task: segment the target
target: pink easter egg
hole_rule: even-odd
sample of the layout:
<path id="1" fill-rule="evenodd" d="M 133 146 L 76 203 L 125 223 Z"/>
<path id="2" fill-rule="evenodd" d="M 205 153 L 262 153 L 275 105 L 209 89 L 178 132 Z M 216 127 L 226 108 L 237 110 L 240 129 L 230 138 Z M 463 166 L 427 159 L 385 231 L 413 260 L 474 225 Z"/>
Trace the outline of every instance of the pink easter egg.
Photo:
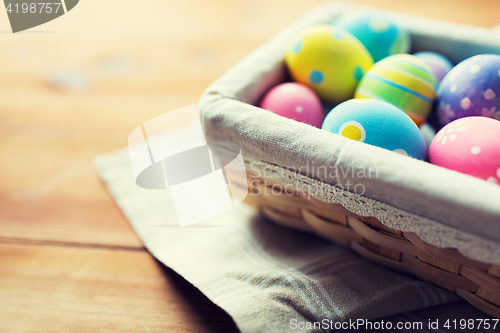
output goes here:
<path id="1" fill-rule="evenodd" d="M 289 82 L 280 84 L 271 89 L 265 96 L 260 105 L 261 108 L 271 111 L 278 115 L 314 126 L 320 128 L 324 118 L 321 102 L 312 89 L 300 83 Z"/>
<path id="2" fill-rule="evenodd" d="M 429 161 L 433 164 L 483 179 L 500 185 L 500 121 L 485 117 L 467 117 L 453 121 L 442 128 L 437 134 L 430 145 L 429 152 Z"/>

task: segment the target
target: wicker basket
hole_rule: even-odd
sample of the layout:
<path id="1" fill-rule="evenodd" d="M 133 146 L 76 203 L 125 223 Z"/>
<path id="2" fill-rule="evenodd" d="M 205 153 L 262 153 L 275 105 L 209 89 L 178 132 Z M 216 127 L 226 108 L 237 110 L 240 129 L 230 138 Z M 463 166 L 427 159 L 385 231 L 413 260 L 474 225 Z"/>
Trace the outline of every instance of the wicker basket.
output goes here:
<path id="1" fill-rule="evenodd" d="M 363 217 L 353 214 L 339 204 L 327 203 L 316 199 L 304 192 L 292 193 L 277 182 L 259 178 L 248 172 L 247 184 L 239 184 L 248 187 L 249 194 L 245 202 L 258 208 L 267 218 L 280 225 L 315 234 L 330 241 L 350 248 L 359 255 L 371 261 L 395 270 L 412 275 L 440 286 L 457 294 L 477 308 L 495 317 L 500 319 L 500 266 L 491 265 L 468 259 L 455 250 L 435 247 L 423 241 L 413 233 L 402 232 L 387 227 L 373 217 Z"/>
<path id="2" fill-rule="evenodd" d="M 391 153 L 378 148 L 335 138 L 329 133 L 279 117 L 253 106 L 272 87 L 288 79 L 283 62 L 284 51 L 292 37 L 305 27 L 317 23 L 325 23 L 352 10 L 366 10 L 360 6 L 335 2 L 316 9 L 283 31 L 239 63 L 207 89 L 200 100 L 199 107 L 207 140 L 211 142 L 230 142 L 239 146 L 246 162 L 266 163 L 288 171 L 299 170 L 298 175 L 288 175 L 295 180 L 303 176 L 321 186 L 337 186 L 349 181 L 349 177 L 341 175 L 332 177 L 299 171 L 311 161 L 317 166 L 331 166 L 369 168 L 366 156 L 377 165 L 385 166 L 382 176 L 367 183 L 367 191 L 361 197 L 392 207 L 415 217 L 425 219 L 437 225 L 473 236 L 476 242 L 486 241 L 480 251 L 486 251 L 491 238 L 498 252 L 499 237 L 486 237 L 494 230 L 500 233 L 500 207 L 494 201 L 500 194 L 497 188 L 471 177 L 399 156 L 382 156 Z M 257 207 L 268 218 L 281 225 L 316 234 L 331 241 L 348 247 L 365 258 L 390 268 L 427 280 L 454 292 L 479 309 L 500 319 L 500 267 L 485 262 L 499 263 L 493 250 L 488 258 L 475 255 L 470 256 L 485 263 L 468 259 L 457 250 L 437 247 L 424 242 L 417 234 L 423 237 L 418 228 L 410 228 L 415 233 L 403 232 L 389 228 L 379 211 L 366 210 L 380 218 L 358 216 L 340 204 L 328 203 L 316 199 L 307 193 L 290 193 L 290 189 L 283 189 L 276 179 L 264 174 L 265 179 L 256 177 L 257 169 L 247 167 L 248 174 L 247 181 L 240 180 L 241 189 L 250 190 L 246 202 Z M 446 55 L 455 63 L 479 53 L 500 53 L 500 44 L 497 33 L 484 29 L 409 16 L 402 16 L 411 31 L 414 51 L 433 51 Z M 450 247 L 464 242 L 443 242 Z M 482 221 L 480 228 L 473 223 L 476 218 Z M 405 216 L 391 216 L 404 221 Z M 471 192 L 475 200 L 468 200 Z M 464 247 L 455 246 L 464 253 Z M 438 185 L 441 180 L 447 187 Z M 384 163 L 390 160 L 390 167 Z"/>

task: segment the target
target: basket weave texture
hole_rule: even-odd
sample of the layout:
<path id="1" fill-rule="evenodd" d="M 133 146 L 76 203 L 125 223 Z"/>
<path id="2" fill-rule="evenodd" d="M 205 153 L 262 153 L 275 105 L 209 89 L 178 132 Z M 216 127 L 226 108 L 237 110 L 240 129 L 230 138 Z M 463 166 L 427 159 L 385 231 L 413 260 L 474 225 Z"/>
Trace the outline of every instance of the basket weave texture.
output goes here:
<path id="1" fill-rule="evenodd" d="M 439 248 L 422 241 L 415 233 L 403 232 L 389 228 L 373 217 L 363 217 L 352 213 L 339 204 L 329 203 L 318 200 L 304 192 L 292 193 L 276 182 L 259 178 L 249 172 L 247 185 L 249 194 L 245 202 L 258 208 L 264 216 L 278 224 L 291 228 L 315 234 L 330 241 L 348 247 L 364 258 L 384 266 L 428 281 L 454 292 L 477 308 L 495 317 L 500 319 L 500 266 L 493 265 L 468 259 L 454 249 Z"/>

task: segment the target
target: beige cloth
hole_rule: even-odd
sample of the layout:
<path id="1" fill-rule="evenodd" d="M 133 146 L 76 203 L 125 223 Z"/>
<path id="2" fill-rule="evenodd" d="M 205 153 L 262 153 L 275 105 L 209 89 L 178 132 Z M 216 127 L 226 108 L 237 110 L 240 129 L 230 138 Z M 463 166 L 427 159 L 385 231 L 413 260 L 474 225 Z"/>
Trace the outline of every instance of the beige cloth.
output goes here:
<path id="1" fill-rule="evenodd" d="M 330 243 L 311 235 L 287 229 L 276 225 L 262 217 L 254 209 L 242 204 L 220 216 L 199 224 L 183 228 L 179 226 L 171 198 L 168 190 L 147 190 L 135 186 L 127 149 L 123 149 L 114 153 L 100 156 L 94 161 L 99 174 L 117 203 L 147 248 L 160 261 L 174 270 L 199 289 L 210 299 L 230 314 L 242 332 L 316 332 L 316 329 L 293 330 L 293 324 L 328 321 L 338 322 L 361 319 L 385 320 L 407 322 L 419 321 L 426 325 L 429 319 L 439 319 L 443 324 L 446 319 L 492 318 L 462 301 L 428 311 L 415 311 L 460 300 L 456 295 L 436 286 L 367 262 L 347 249 Z M 404 332 L 416 332 L 421 331 L 409 329 Z"/>

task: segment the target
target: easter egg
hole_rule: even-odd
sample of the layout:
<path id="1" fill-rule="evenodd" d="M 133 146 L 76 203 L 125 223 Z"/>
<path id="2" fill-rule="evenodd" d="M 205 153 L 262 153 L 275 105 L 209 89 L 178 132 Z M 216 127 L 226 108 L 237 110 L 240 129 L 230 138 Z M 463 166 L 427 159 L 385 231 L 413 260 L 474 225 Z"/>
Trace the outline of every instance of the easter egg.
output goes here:
<path id="1" fill-rule="evenodd" d="M 260 105 L 261 108 L 271 111 L 281 116 L 301 122 L 306 123 L 319 128 L 321 125 L 324 118 L 321 102 L 315 93 L 308 87 L 299 83 L 289 82 L 287 83 L 283 83 L 271 89 L 264 97 Z"/>
<path id="2" fill-rule="evenodd" d="M 388 15 L 382 13 L 354 12 L 355 13 L 343 15 L 331 24 L 344 29 L 360 40 L 371 54 L 375 62 L 394 54 L 403 53 L 407 53 L 410 48 L 411 41 L 409 32 Z"/>
<path id="3" fill-rule="evenodd" d="M 424 123 L 431 110 L 435 95 L 435 90 L 436 80 L 430 69 L 426 64 L 416 57 L 408 54 L 399 54 L 390 56 L 376 63 L 363 77 L 358 86 L 355 94 L 355 98 L 373 98 L 390 103 L 402 110 L 419 126 Z"/>
<path id="4" fill-rule="evenodd" d="M 363 75 L 373 64 L 372 57 L 360 41 L 344 30 L 327 24 L 321 24 L 309 27 L 296 37 L 286 50 L 285 61 L 289 71 L 294 81 L 307 85 L 316 92 L 319 97 L 324 101 L 336 104 L 351 98 L 359 81 Z"/>
<path id="5" fill-rule="evenodd" d="M 377 100 L 371 99 L 353 99 L 340 104 L 330 111 L 323 122 L 322 129 L 345 137 L 357 141 L 362 142 L 393 151 L 400 154 L 423 160 L 426 156 L 426 144 L 422 135 L 415 123 L 401 110 L 391 104 Z"/>
<path id="6" fill-rule="evenodd" d="M 445 75 L 453 68 L 453 64 L 444 56 L 438 53 L 425 51 L 426 52 L 419 52 L 414 54 L 414 55 L 427 64 L 436 78 L 438 83 L 441 82 Z"/>
<path id="7" fill-rule="evenodd" d="M 485 54 L 475 56 L 462 61 L 449 72 L 442 81 L 437 92 L 437 126 L 441 127 L 456 119 L 471 116 L 481 116 L 493 118 L 500 120 L 500 55 Z"/>
<path id="8" fill-rule="evenodd" d="M 450 122 L 439 131 L 431 144 L 429 151 L 429 161 L 433 164 L 463 173 L 489 181 L 500 185 L 500 122 L 491 118 L 481 117 L 467 117 Z"/>

